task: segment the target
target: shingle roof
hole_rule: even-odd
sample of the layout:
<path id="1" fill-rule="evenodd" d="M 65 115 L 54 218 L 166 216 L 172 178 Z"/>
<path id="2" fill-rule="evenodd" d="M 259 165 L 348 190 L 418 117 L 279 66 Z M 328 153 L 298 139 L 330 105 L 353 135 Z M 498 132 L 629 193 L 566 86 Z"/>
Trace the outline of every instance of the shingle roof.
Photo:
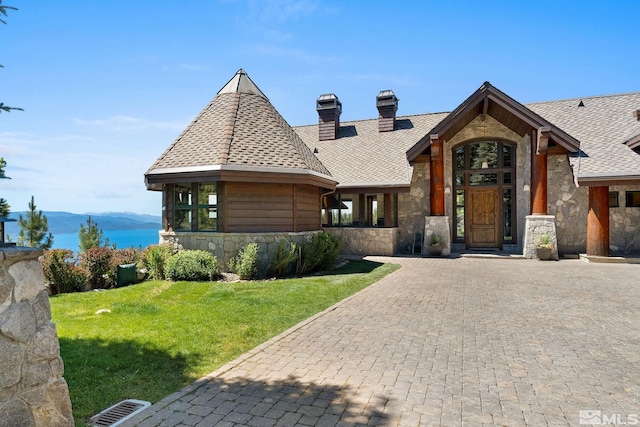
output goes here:
<path id="1" fill-rule="evenodd" d="M 379 132 L 377 119 L 343 122 L 341 124 L 338 136 L 335 140 L 319 141 L 318 125 L 301 126 L 294 129 L 311 150 L 317 150 L 316 156 L 327 166 L 336 180 L 340 183 L 337 187 L 363 187 L 408 186 L 411 180 L 412 170 L 406 159 L 406 151 L 444 118 L 448 113 L 437 113 L 409 116 L 399 116 L 396 120 L 395 130 L 387 132 Z"/>
<path id="2" fill-rule="evenodd" d="M 580 141 L 581 154 L 570 159 L 577 179 L 602 176 L 640 176 L 640 156 L 624 144 L 640 132 L 640 126 L 633 113 L 640 105 L 640 92 L 627 94 L 589 97 L 529 104 L 526 106 Z M 579 106 L 582 100 L 583 106 Z"/>
<path id="3" fill-rule="evenodd" d="M 205 171 L 218 166 L 265 170 L 307 170 L 338 181 L 341 187 L 409 187 L 413 168 L 407 162 L 406 152 L 446 118 L 449 113 L 436 113 L 397 117 L 394 131 L 379 132 L 377 119 L 342 122 L 336 140 L 319 141 L 317 124 L 291 128 L 269 101 L 243 70 L 239 70 L 192 122 L 147 171 L 147 175 L 164 171 Z M 639 145 L 640 125 L 632 113 L 640 108 L 640 92 L 620 95 L 601 96 L 527 104 L 523 105 L 570 136 L 580 141 L 580 155 L 570 158 L 577 180 L 601 177 L 640 177 L 640 157 L 625 142 L 633 146 Z"/>
<path id="4" fill-rule="evenodd" d="M 220 90 L 216 96 L 198 115 L 182 133 L 165 151 L 148 170 L 147 174 L 165 170 L 205 170 L 213 166 L 235 165 L 245 167 L 249 170 L 253 167 L 260 167 L 261 172 L 270 168 L 304 169 L 330 177 L 330 173 L 302 141 L 243 70 L 239 70 L 233 78 Z"/>
<path id="5" fill-rule="evenodd" d="M 394 132 L 378 132 L 378 119 L 343 122 L 336 140 L 318 141 L 318 125 L 301 126 L 294 128 L 310 149 L 318 149 L 317 157 L 325 164 L 342 187 L 399 185 L 409 186 L 413 168 L 408 164 L 405 153 L 447 117 L 449 112 L 399 117 Z M 624 142 L 633 141 L 640 132 L 640 125 L 632 113 L 640 107 L 640 92 L 628 94 L 604 96 L 527 104 L 523 105 L 580 142 L 581 154 L 570 159 L 577 177 L 619 176 L 634 177 L 640 175 L 640 156 L 628 147 Z M 581 99 L 585 107 L 578 107 Z"/>

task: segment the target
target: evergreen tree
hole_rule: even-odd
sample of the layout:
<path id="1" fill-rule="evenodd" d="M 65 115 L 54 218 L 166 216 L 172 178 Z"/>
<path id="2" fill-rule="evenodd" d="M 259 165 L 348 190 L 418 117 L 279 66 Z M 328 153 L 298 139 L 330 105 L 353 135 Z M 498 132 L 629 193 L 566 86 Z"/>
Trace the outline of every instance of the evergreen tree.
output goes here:
<path id="1" fill-rule="evenodd" d="M 5 198 L 0 198 L 0 216 L 8 217 L 8 216 L 10 212 L 10 206 Z M 6 166 L 6 162 L 4 158 L 0 157 L 0 179 L 11 179 L 5 175 L 5 171 L 4 169 Z"/>
<path id="2" fill-rule="evenodd" d="M 25 218 L 21 215 L 19 216 L 18 223 L 20 230 L 17 242 L 19 246 L 37 247 L 43 249 L 50 249 L 53 243 L 53 235 L 48 232 L 48 224 L 46 216 L 41 211 L 37 211 L 34 201 L 34 196 L 32 196 L 28 211 Z"/>
<path id="3" fill-rule="evenodd" d="M 4 158 L 0 157 L 0 179 L 11 179 L 5 175 L 5 173 L 4 168 L 5 168 L 7 163 L 6 162 Z"/>
<path id="4" fill-rule="evenodd" d="M 7 16 L 7 10 L 17 10 L 17 8 L 12 6 L 5 6 L 1 4 L 3 0 L 0 0 L 0 14 L 4 16 Z M 11 107 L 6 105 L 2 102 L 0 102 L 0 112 L 5 111 L 5 112 L 9 112 L 12 110 L 24 110 L 21 108 L 15 107 Z M 1 17 L 0 19 L 0 23 L 6 24 L 6 20 L 5 22 Z M 4 66 L 0 65 L 0 69 Z"/>
<path id="5" fill-rule="evenodd" d="M 10 206 L 7 201 L 3 198 L 0 198 L 0 216 L 4 217 L 8 217 L 8 216 L 10 212 Z"/>
<path id="6" fill-rule="evenodd" d="M 84 252 L 88 249 L 96 247 L 100 247 L 102 243 L 103 230 L 98 228 L 97 222 L 92 221 L 90 215 L 87 220 L 87 224 L 86 229 L 81 223 L 79 233 L 80 252 Z M 108 239 L 105 243 L 106 247 L 108 244 Z"/>

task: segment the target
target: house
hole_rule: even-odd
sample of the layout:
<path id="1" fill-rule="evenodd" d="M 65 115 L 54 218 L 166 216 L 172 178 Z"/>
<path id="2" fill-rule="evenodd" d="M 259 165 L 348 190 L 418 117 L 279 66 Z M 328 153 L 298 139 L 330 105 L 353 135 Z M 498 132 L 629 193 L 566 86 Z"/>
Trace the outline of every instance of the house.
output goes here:
<path id="1" fill-rule="evenodd" d="M 284 239 L 300 242 L 321 228 L 319 211 L 322 196 L 333 192 L 337 183 L 330 173 L 274 108 L 265 96 L 242 69 L 236 74 L 156 161 L 144 175 L 148 190 L 162 191 L 162 210 L 163 228 L 160 232 L 160 242 L 176 242 L 185 248 L 209 250 L 225 263 L 249 242 L 256 241 L 273 253 L 279 240 Z"/>
<path id="2" fill-rule="evenodd" d="M 542 234 L 549 236 L 554 244 L 553 256 L 583 253 L 599 256 L 640 252 L 640 93 L 590 97 L 523 105 L 487 82 L 449 113 L 398 116 L 399 100 L 392 90 L 383 90 L 375 97 L 378 118 L 341 123 L 342 104 L 335 94 L 322 94 L 317 100 L 318 124 L 291 128 L 243 70 L 239 71 L 145 174 L 147 189 L 163 191 L 163 228 L 160 240 L 177 241 L 185 247 L 208 249 L 225 261 L 247 242 L 255 241 L 270 245 L 284 237 L 298 241 L 322 229 L 343 237 L 345 253 L 389 255 L 417 249 L 422 250 L 433 232 L 445 238 L 445 253 L 469 249 L 498 250 L 535 258 L 535 244 Z"/>

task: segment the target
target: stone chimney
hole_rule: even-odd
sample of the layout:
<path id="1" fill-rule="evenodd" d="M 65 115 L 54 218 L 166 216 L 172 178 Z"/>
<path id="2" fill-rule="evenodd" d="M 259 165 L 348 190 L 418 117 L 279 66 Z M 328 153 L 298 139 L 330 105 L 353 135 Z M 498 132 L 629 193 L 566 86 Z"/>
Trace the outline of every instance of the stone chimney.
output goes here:
<path id="1" fill-rule="evenodd" d="M 383 90 L 376 96 L 376 105 L 379 112 L 379 132 L 393 131 L 394 129 L 396 117 L 396 113 L 398 109 L 398 103 L 399 99 L 397 98 L 392 90 Z"/>
<path id="2" fill-rule="evenodd" d="M 635 111 L 634 114 L 634 115 L 639 122 L 640 120 L 640 109 L 639 109 Z"/>
<path id="3" fill-rule="evenodd" d="M 335 94 L 322 94 L 317 100 L 317 109 L 319 116 L 319 141 L 329 140 L 333 140 L 337 138 L 340 127 L 340 117 L 342 110 L 342 105 L 341 103 Z"/>

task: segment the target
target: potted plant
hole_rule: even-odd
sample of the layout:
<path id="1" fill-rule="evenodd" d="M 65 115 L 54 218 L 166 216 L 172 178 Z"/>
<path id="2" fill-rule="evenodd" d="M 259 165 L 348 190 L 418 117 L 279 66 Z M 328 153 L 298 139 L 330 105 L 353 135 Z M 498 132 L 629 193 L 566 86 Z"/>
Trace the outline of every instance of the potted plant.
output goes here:
<path id="1" fill-rule="evenodd" d="M 554 246 L 551 241 L 551 237 L 547 234 L 543 234 L 538 237 L 536 245 L 536 252 L 538 259 L 543 260 L 550 260 L 551 256 Z"/>
<path id="2" fill-rule="evenodd" d="M 436 233 L 432 233 L 430 236 L 429 252 L 431 256 L 441 256 L 445 244 L 444 240 L 442 236 Z"/>

